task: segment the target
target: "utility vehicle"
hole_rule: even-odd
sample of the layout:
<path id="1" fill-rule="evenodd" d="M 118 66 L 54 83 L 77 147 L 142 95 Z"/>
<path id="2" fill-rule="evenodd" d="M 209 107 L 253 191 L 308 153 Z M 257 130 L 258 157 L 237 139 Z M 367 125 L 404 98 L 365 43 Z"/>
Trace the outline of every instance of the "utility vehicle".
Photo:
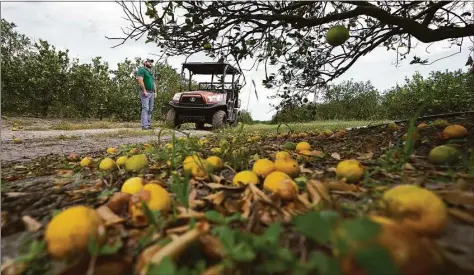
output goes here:
<path id="1" fill-rule="evenodd" d="M 214 130 L 226 126 L 237 126 L 240 104 L 239 93 L 242 86 L 239 82 L 241 74 L 241 71 L 235 67 L 225 62 L 189 62 L 182 64 L 180 92 L 175 94 L 169 103 L 170 109 L 166 116 L 166 122 L 169 126 L 178 127 L 184 123 L 195 123 L 196 129 L 204 129 L 206 123 L 211 124 Z M 197 87 L 192 82 L 193 75 L 205 75 L 210 78 L 210 82 L 198 82 Z M 187 91 L 183 91 L 183 82 L 187 82 L 188 86 Z M 185 79 L 185 70 L 189 70 L 189 79 Z M 226 77 L 231 78 L 231 82 L 226 82 Z"/>

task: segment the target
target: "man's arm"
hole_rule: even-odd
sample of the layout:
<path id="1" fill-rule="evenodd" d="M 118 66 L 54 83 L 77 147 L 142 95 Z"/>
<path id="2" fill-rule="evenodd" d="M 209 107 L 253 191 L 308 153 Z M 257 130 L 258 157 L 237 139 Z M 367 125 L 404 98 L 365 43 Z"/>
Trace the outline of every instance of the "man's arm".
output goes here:
<path id="1" fill-rule="evenodd" d="M 142 92 L 146 95 L 147 94 L 143 79 L 143 78 L 145 74 L 145 73 L 142 68 L 137 71 L 137 78 L 136 76 L 137 82 L 138 82 Z"/>
<path id="2" fill-rule="evenodd" d="M 139 76 L 138 75 L 137 80 L 142 91 L 145 92 L 146 90 L 143 79 L 143 77 Z"/>

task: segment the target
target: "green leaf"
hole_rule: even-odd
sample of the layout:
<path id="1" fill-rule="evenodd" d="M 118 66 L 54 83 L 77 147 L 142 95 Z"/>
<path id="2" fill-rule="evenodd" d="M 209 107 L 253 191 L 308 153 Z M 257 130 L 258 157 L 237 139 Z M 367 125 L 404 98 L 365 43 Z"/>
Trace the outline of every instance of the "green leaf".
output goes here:
<path id="1" fill-rule="evenodd" d="M 282 261 L 288 263 L 289 263 L 295 260 L 295 254 L 293 254 L 291 250 L 287 248 L 279 248 L 277 252 L 278 258 Z"/>
<path id="2" fill-rule="evenodd" d="M 228 252 L 231 251 L 236 241 L 235 234 L 236 233 L 229 228 L 225 226 L 220 226 L 218 231 L 220 240 L 224 247 Z"/>
<path id="3" fill-rule="evenodd" d="M 231 253 L 231 257 L 235 260 L 241 262 L 249 262 L 255 259 L 256 255 L 256 254 L 252 249 L 247 243 L 239 243 L 232 249 Z"/>
<path id="4" fill-rule="evenodd" d="M 46 247 L 47 247 L 46 242 L 47 241 L 41 240 L 34 240 L 30 245 L 30 249 L 29 253 L 37 255 L 40 254 L 45 251 Z"/>
<path id="5" fill-rule="evenodd" d="M 121 240 L 120 239 L 111 244 L 106 244 L 100 248 L 99 255 L 111 255 L 117 253 L 123 246 L 123 244 Z"/>
<path id="6" fill-rule="evenodd" d="M 350 247 L 350 243 L 346 238 L 342 238 L 338 237 L 339 238 L 335 238 L 334 243 L 335 250 L 338 251 L 339 254 L 344 255 L 348 251 Z"/>
<path id="7" fill-rule="evenodd" d="M 143 201 L 141 201 L 142 207 L 145 215 L 150 223 L 158 229 L 159 228 L 159 224 L 158 223 L 155 215 L 150 209 L 147 204 Z"/>
<path id="8" fill-rule="evenodd" d="M 268 262 L 268 261 L 261 264 L 259 264 L 256 268 L 256 273 L 259 274 L 280 274 L 290 268 L 284 262 L 276 261 Z"/>
<path id="9" fill-rule="evenodd" d="M 242 221 L 243 219 L 240 213 L 238 212 L 237 212 L 232 215 L 228 217 L 225 217 L 224 222 L 226 224 L 228 224 L 235 221 Z"/>
<path id="10" fill-rule="evenodd" d="M 177 273 L 177 269 L 175 265 L 171 259 L 167 256 L 163 258 L 163 260 L 158 264 L 149 264 L 147 270 L 147 274 L 162 275 L 174 275 Z"/>
<path id="11" fill-rule="evenodd" d="M 293 221 L 295 228 L 307 237 L 321 244 L 326 243 L 330 240 L 332 232 L 332 224 L 330 220 L 321 217 L 320 213 L 316 212 L 310 212 L 303 215 L 296 216 Z"/>
<path id="12" fill-rule="evenodd" d="M 170 187 L 171 191 L 176 194 L 176 200 L 177 202 L 185 207 L 188 207 L 188 203 L 189 203 L 188 199 L 190 190 L 190 186 L 189 183 L 190 177 L 189 173 L 186 173 L 184 179 L 182 179 L 178 176 L 176 175 L 172 175 L 173 181 Z M 173 153 L 173 155 L 172 160 L 176 159 L 175 158 Z M 174 144 L 173 149 L 174 151 L 175 146 Z M 173 162 L 172 165 L 174 165 Z"/>
<path id="13" fill-rule="evenodd" d="M 335 225 L 337 221 L 340 217 L 339 213 L 334 211 L 328 210 L 323 210 L 319 212 L 320 216 L 324 219 L 329 221 L 332 226 L 334 226 Z"/>
<path id="14" fill-rule="evenodd" d="M 381 229 L 380 225 L 372 221 L 367 218 L 358 218 L 351 220 L 346 220 L 341 222 L 340 226 L 344 233 L 344 237 L 356 242 L 366 242 L 374 238 L 378 234 Z"/>
<path id="15" fill-rule="evenodd" d="M 270 244 L 277 244 L 280 240 L 280 236 L 282 228 L 281 223 L 277 222 L 279 223 L 274 223 L 270 225 L 262 236 L 265 240 L 267 242 Z"/>
<path id="16" fill-rule="evenodd" d="M 210 210 L 205 213 L 205 218 L 209 220 L 210 221 L 222 224 L 225 224 L 226 222 L 226 220 L 224 216 L 219 212 L 214 210 Z"/>
<path id="17" fill-rule="evenodd" d="M 90 236 L 88 244 L 88 250 L 89 254 L 93 256 L 97 256 L 100 250 L 100 248 L 96 239 L 95 236 Z"/>
<path id="18" fill-rule="evenodd" d="M 308 264 L 310 265 L 311 270 L 315 270 L 314 269 L 318 270 L 318 274 L 326 274 L 337 275 L 342 274 L 342 271 L 338 263 L 335 259 L 328 256 L 320 252 L 315 252 L 311 253 L 308 260 Z"/>
<path id="19" fill-rule="evenodd" d="M 368 275 L 376 275 L 380 274 L 389 275 L 397 275 L 401 274 L 400 272 L 392 260 L 391 256 L 388 250 L 381 246 L 375 245 L 376 246 L 363 247 L 357 250 L 354 257 L 357 263 L 365 270 L 366 270 Z"/>

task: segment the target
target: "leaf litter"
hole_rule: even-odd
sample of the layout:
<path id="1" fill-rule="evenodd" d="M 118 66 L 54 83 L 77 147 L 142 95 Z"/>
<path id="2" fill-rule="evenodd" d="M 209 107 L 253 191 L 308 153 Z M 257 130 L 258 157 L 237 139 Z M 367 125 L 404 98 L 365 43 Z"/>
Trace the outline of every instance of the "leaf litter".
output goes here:
<path id="1" fill-rule="evenodd" d="M 220 134 L 205 138 L 180 138 L 169 141 L 121 146 L 112 153 L 85 154 L 74 160 L 68 157 L 42 158 L 22 164 L 21 170 L 14 166 L 2 168 L 2 248 L 9 243 L 22 243 L 2 258 L 2 271 L 6 274 L 289 274 L 358 274 L 362 269 L 367 274 L 430 274 L 450 272 L 467 275 L 473 272 L 474 242 L 474 116 L 468 115 L 450 119 L 449 124 L 461 124 L 470 132 L 467 137 L 454 141 L 465 158 L 453 165 L 433 165 L 427 157 L 433 147 L 449 143 L 439 138 L 443 129 L 435 126 L 417 130 L 423 138 L 410 149 L 402 136 L 409 131 L 407 123 L 399 123 L 400 129 L 395 132 L 384 125 L 328 134 L 321 132 L 270 134 L 262 138 L 258 133 Z M 403 184 L 420 186 L 441 198 L 449 216 L 447 223 L 436 236 L 416 235 L 407 220 L 400 220 L 382 208 L 380 202 L 386 191 Z M 44 236 L 49 223 L 64 210 L 81 204 L 95 210 L 106 230 L 101 241 L 90 239 L 86 249 L 64 261 L 52 256 Z M 311 144 L 310 155 L 287 149 L 289 156 L 298 161 L 298 173 L 278 183 L 276 191 L 268 191 L 264 177 L 259 177 L 259 184 L 232 185 L 233 178 L 242 170 L 252 170 L 257 159 L 266 158 L 273 161 L 285 142 L 303 142 Z M 170 194 L 170 209 L 155 212 L 146 205 L 154 196 L 142 191 L 136 194 L 121 192 L 125 181 L 133 177 L 141 177 L 146 185 L 160 185 Z M 98 168 L 100 161 L 106 157 L 129 156 L 144 153 L 149 161 L 140 171 L 129 171 L 121 166 L 105 171 Z M 224 162 L 221 168 L 199 171 L 197 167 L 187 173 L 185 158 L 194 154 L 204 157 L 217 156 Z M 354 158 L 364 169 L 355 181 L 349 176 L 340 178 L 339 162 Z M 395 224 L 399 228 L 386 240 L 383 232 Z M 81 167 L 79 160 L 87 156 L 94 160 L 90 166 Z M 409 256 L 402 262 L 393 253 L 395 248 Z M 414 220 L 425 213 L 407 213 Z M 294 183 L 298 187 L 296 193 L 287 187 Z"/>

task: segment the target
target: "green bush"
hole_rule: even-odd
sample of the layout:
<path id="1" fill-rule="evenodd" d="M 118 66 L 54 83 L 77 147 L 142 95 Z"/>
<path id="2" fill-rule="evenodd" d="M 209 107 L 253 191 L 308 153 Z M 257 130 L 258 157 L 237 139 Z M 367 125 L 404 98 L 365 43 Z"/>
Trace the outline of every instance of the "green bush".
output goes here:
<path id="1" fill-rule="evenodd" d="M 126 59 L 118 64 L 116 70 L 110 70 L 108 63 L 101 60 L 101 57 L 95 57 L 90 64 L 80 64 L 77 59 L 69 60 L 68 51 L 59 51 L 46 41 L 40 39 L 38 43 L 33 43 L 25 36 L 16 32 L 15 24 L 2 20 L 1 54 L 2 100 L 1 105 L 3 114 L 12 115 L 70 118 L 97 118 L 101 117 L 125 121 L 140 119 L 141 105 L 136 81 L 132 74 L 133 69 L 143 63 L 138 57 L 134 61 Z M 175 93 L 179 91 L 180 76 L 172 67 L 166 64 L 157 63 L 153 68 L 155 75 L 159 75 L 154 113 L 154 118 L 163 118 L 167 104 Z"/>
<path id="2" fill-rule="evenodd" d="M 254 122 L 251 115 L 248 111 L 241 111 L 239 117 L 239 121 L 245 124 L 254 124 Z"/>
<path id="3" fill-rule="evenodd" d="M 316 120 L 327 120 L 331 119 L 352 120 L 403 119 L 413 116 L 423 105 L 420 115 L 422 116 L 443 113 L 474 110 L 474 77 L 471 73 L 459 70 L 451 72 L 447 71 L 443 72 L 437 71 L 431 72 L 429 77 L 425 79 L 417 72 L 410 78 L 406 78 L 404 85 L 398 85 L 382 93 L 378 91 L 368 82 L 345 81 L 340 84 L 330 86 L 322 95 L 323 101 L 319 103 L 311 103 L 289 106 L 278 111 L 272 119 L 272 123 L 291 122 L 306 122 Z"/>
<path id="4" fill-rule="evenodd" d="M 431 72 L 429 77 L 425 79 L 418 73 L 414 74 L 411 79 L 406 79 L 404 85 L 395 87 L 388 91 L 382 99 L 381 105 L 384 112 L 385 117 L 395 119 L 406 118 L 414 114 L 422 105 L 424 107 L 420 115 L 427 115 L 452 112 L 474 110 L 474 77 L 470 74 L 458 70 L 451 72 L 447 71 L 443 72 L 437 71 Z"/>

